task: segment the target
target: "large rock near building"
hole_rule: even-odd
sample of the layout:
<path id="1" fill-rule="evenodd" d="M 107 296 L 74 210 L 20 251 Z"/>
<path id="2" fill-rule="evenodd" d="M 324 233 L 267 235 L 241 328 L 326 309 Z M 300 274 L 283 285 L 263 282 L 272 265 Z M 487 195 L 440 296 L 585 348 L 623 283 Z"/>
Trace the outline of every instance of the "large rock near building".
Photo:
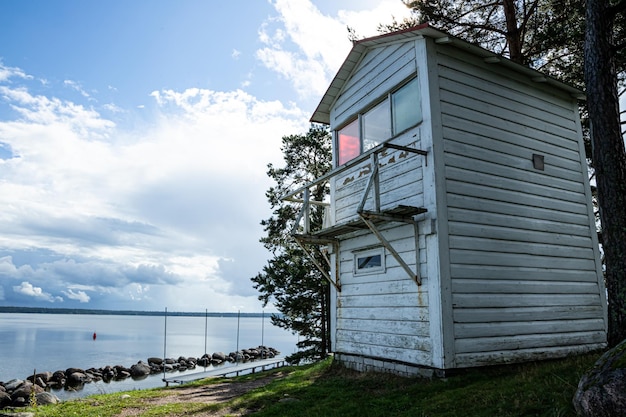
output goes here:
<path id="1" fill-rule="evenodd" d="M 588 373 L 581 378 L 573 400 L 574 407 L 580 416 L 589 417 L 603 417 L 626 416 L 626 339 L 618 345 L 601 356 Z"/>

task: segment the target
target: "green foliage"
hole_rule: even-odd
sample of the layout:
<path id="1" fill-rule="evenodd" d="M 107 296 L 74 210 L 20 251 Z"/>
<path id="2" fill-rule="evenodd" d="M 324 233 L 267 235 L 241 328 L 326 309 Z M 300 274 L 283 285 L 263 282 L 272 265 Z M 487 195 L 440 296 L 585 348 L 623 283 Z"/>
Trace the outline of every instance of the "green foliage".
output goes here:
<path id="1" fill-rule="evenodd" d="M 300 247 L 296 245 L 290 234 L 295 224 L 300 207 L 280 199 L 291 190 L 308 184 L 331 170 L 332 156 L 330 136 L 326 128 L 316 126 L 311 128 L 306 135 L 293 135 L 282 137 L 282 149 L 285 165 L 279 169 L 269 164 L 267 175 L 275 181 L 275 185 L 268 190 L 266 194 L 273 211 L 272 217 L 262 221 L 266 235 L 260 240 L 273 256 L 261 272 L 251 279 L 260 294 L 258 298 L 266 304 L 271 301 L 282 315 L 273 315 L 271 319 L 274 325 L 297 332 L 301 337 L 298 346 L 300 350 L 286 359 L 292 363 L 325 357 L 329 349 L 328 324 L 329 284 Z M 311 199 L 321 201 L 329 194 L 328 184 L 321 184 L 311 188 Z M 314 227 L 321 225 L 323 220 L 323 207 L 313 206 L 311 210 L 311 222 Z"/>

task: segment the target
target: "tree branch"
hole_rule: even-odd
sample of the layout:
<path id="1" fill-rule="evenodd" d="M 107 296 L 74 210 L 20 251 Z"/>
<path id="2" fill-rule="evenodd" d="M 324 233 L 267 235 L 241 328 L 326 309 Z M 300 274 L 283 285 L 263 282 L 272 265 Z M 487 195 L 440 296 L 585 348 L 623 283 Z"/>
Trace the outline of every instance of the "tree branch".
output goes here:
<path id="1" fill-rule="evenodd" d="M 617 15 L 617 14 L 624 13 L 626 10 L 626 0 L 620 0 L 618 3 L 607 8 L 606 12 L 607 12 L 609 16 L 613 17 Z"/>

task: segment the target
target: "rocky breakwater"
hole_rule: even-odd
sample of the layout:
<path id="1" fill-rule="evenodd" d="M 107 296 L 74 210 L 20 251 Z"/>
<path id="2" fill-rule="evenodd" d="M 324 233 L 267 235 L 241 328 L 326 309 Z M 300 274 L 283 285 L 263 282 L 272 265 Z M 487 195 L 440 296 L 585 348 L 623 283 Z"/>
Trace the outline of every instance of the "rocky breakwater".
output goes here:
<path id="1" fill-rule="evenodd" d="M 54 403 L 58 403 L 59 399 L 49 391 L 62 389 L 71 390 L 80 390 L 87 383 L 98 381 L 110 382 L 132 378 L 137 380 L 145 378 L 152 374 L 158 374 L 166 372 L 182 372 L 199 367 L 217 366 L 230 362 L 241 362 L 276 357 L 280 352 L 270 347 L 260 346 L 255 348 L 246 349 L 226 354 L 222 352 L 216 352 L 210 355 L 206 354 L 200 357 L 159 358 L 154 357 L 148 358 L 146 362 L 140 361 L 129 367 L 119 365 L 85 369 L 73 368 L 51 372 L 36 373 L 23 380 L 19 379 L 13 379 L 7 382 L 0 382 L 0 409 L 11 407 L 23 407 L 33 404 L 41 405 Z"/>

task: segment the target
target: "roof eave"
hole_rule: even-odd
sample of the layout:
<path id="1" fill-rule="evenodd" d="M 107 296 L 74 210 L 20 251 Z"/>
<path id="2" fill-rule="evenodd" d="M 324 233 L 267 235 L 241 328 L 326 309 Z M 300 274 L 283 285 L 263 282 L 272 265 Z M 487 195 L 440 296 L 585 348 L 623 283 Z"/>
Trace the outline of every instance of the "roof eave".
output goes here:
<path id="1" fill-rule="evenodd" d="M 498 55 L 479 46 L 475 45 L 433 28 L 425 23 L 414 27 L 356 41 L 344 62 L 335 76 L 310 119 L 312 123 L 330 124 L 330 109 L 336 100 L 343 86 L 352 74 L 354 69 L 361 59 L 363 55 L 369 48 L 406 38 L 421 36 L 432 38 L 437 43 L 444 43 L 453 45 L 482 58 L 487 62 L 502 65 L 527 76 L 532 80 L 539 83 L 547 83 L 566 92 L 576 99 L 585 101 L 585 94 L 580 90 L 574 87 L 526 66 L 516 63 L 505 57 Z"/>

